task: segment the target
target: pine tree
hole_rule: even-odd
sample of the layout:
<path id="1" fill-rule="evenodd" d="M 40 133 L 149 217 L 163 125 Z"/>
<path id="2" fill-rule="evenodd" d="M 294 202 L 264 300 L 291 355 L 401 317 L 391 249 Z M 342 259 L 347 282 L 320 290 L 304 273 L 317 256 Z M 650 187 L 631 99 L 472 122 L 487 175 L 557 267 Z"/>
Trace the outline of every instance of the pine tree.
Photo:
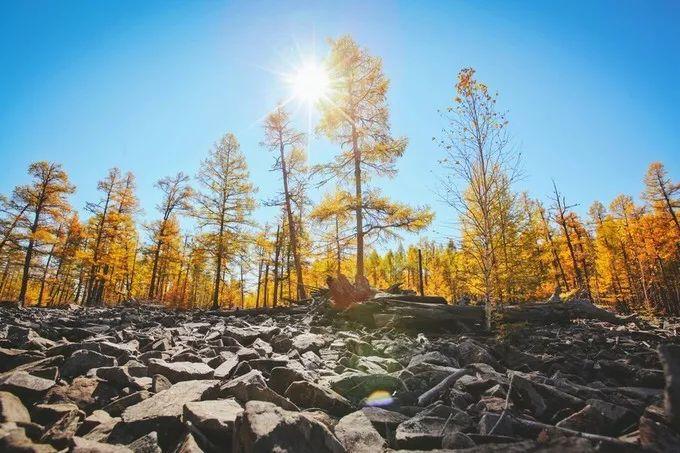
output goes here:
<path id="1" fill-rule="evenodd" d="M 196 217 L 199 228 L 209 233 L 210 248 L 215 260 L 213 293 L 211 300 L 213 309 L 219 309 L 220 285 L 223 278 L 224 264 L 230 257 L 230 246 L 238 241 L 243 236 L 245 227 L 252 225 L 249 217 L 255 205 L 254 198 L 255 188 L 249 180 L 249 174 L 246 161 L 236 137 L 228 132 L 213 148 L 206 159 L 202 161 L 197 179 L 202 188 L 195 196 L 195 208 L 192 214 Z"/>

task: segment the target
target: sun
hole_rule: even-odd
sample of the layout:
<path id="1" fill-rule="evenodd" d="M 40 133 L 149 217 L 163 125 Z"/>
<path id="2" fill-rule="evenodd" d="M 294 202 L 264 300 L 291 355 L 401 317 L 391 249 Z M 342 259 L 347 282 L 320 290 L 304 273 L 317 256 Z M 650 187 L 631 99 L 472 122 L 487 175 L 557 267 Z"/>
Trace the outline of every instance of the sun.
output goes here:
<path id="1" fill-rule="evenodd" d="M 319 63 L 307 62 L 301 65 L 294 73 L 291 78 L 293 93 L 294 98 L 313 104 L 327 96 L 329 88 L 329 77 L 327 72 Z"/>

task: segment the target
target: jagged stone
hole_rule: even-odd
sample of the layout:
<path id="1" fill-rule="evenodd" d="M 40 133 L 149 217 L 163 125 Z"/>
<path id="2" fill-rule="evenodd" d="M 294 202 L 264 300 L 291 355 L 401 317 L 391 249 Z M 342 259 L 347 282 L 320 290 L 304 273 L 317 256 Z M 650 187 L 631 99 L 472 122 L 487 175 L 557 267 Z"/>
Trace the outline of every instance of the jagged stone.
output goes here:
<path id="1" fill-rule="evenodd" d="M 79 418 L 84 418 L 84 414 L 78 407 L 78 406 L 72 403 L 47 403 L 45 404 L 37 404 L 32 409 L 32 420 L 44 426 L 51 426 L 66 415 L 73 413 L 77 414 Z"/>
<path id="2" fill-rule="evenodd" d="M 665 375 L 665 382 L 664 405 L 667 418 L 676 431 L 680 433 L 680 345 L 664 344 L 659 347 L 659 354 Z"/>
<path id="3" fill-rule="evenodd" d="M 73 453 L 133 453 L 133 450 L 125 446 L 107 444 L 79 437 L 73 437 L 71 440 L 71 445 L 70 452 Z"/>
<path id="4" fill-rule="evenodd" d="M 221 363 L 215 368 L 214 373 L 214 377 L 217 379 L 224 379 L 229 377 L 239 363 L 239 359 L 238 355 L 232 352 L 224 351 L 220 353 L 220 357 Z"/>
<path id="5" fill-rule="evenodd" d="M 8 392 L 0 391 L 0 423 L 12 422 L 25 423 L 31 423 L 31 418 L 29 412 L 18 397 Z"/>
<path id="6" fill-rule="evenodd" d="M 184 405 L 189 402 L 200 400 L 204 394 L 218 385 L 218 381 L 212 380 L 194 380 L 192 381 L 184 381 L 173 385 L 170 389 L 162 391 L 136 404 L 125 409 L 122 415 L 122 420 L 127 423 L 166 418 L 178 418 L 182 413 Z"/>
<path id="7" fill-rule="evenodd" d="M 325 344 L 325 341 L 322 336 L 310 333 L 304 333 L 297 336 L 293 338 L 292 343 L 292 348 L 296 349 L 300 354 L 310 351 L 318 352 Z"/>
<path id="8" fill-rule="evenodd" d="M 342 417 L 335 427 L 334 431 L 336 436 L 348 453 L 374 453 L 382 451 L 386 445 L 385 440 L 375 428 L 363 411 L 357 411 Z"/>
<path id="9" fill-rule="evenodd" d="M 192 402 L 185 404 L 183 411 L 183 418 L 185 422 L 189 422 L 199 429 L 214 445 L 221 446 L 231 446 L 235 420 L 243 411 L 242 406 L 232 399 L 224 400 L 213 400 Z"/>
<path id="10" fill-rule="evenodd" d="M 126 446 L 135 453 L 162 453 L 162 450 L 158 442 L 158 432 L 153 431 L 148 433 L 132 442 Z"/>
<path id="11" fill-rule="evenodd" d="M 26 435 L 25 429 L 16 425 L 17 424 L 12 422 L 0 424 L 0 451 L 7 452 L 34 453 L 55 453 L 58 451 L 55 448 L 48 444 L 36 443 Z"/>
<path id="12" fill-rule="evenodd" d="M 243 413 L 237 417 L 235 424 L 234 439 L 232 447 L 233 453 L 265 452 L 271 451 L 305 453 L 344 453 L 345 449 L 326 426 L 310 417 L 298 412 L 287 411 L 271 403 L 260 401 L 249 401 L 245 406 Z"/>
<path id="13" fill-rule="evenodd" d="M 7 391 L 19 397 L 22 401 L 33 402 L 42 400 L 51 388 L 55 386 L 55 382 L 50 380 L 34 376 L 24 371 L 18 371 L 7 374 L 0 378 L 0 391 Z"/>
<path id="14" fill-rule="evenodd" d="M 284 394 L 291 383 L 298 381 L 310 381 L 311 377 L 306 372 L 293 369 L 285 366 L 283 367 L 276 367 L 272 369 L 268 382 L 269 386 L 280 394 Z"/>
<path id="15" fill-rule="evenodd" d="M 167 362 L 161 359 L 150 359 L 148 365 L 148 370 L 152 375 L 159 374 L 164 376 L 173 384 L 183 381 L 188 381 L 206 379 L 211 379 L 214 374 L 214 370 L 204 363 L 184 362 Z"/>
<path id="16" fill-rule="evenodd" d="M 284 395 L 288 399 L 300 407 L 307 408 L 319 408 L 324 410 L 333 415 L 341 416 L 347 414 L 353 410 L 351 403 L 345 398 L 329 388 L 311 383 L 307 381 L 297 381 L 289 385 Z"/>
<path id="17" fill-rule="evenodd" d="M 84 375 L 90 370 L 94 368 L 107 367 L 112 367 L 117 365 L 117 361 L 114 357 L 108 356 L 92 350 L 82 349 L 74 352 L 64 363 L 60 368 L 60 374 L 66 378 L 72 378 L 77 376 Z"/>

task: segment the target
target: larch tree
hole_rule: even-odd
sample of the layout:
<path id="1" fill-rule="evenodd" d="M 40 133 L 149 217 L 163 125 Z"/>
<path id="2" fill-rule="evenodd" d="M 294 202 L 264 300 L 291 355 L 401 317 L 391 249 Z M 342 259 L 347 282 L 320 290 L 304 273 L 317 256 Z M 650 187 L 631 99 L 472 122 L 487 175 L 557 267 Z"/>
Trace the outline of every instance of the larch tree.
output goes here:
<path id="1" fill-rule="evenodd" d="M 649 166 L 644 179 L 645 188 L 643 194 L 643 198 L 649 202 L 655 208 L 667 212 L 668 216 L 672 220 L 678 234 L 680 234 L 680 223 L 676 210 L 680 208 L 680 183 L 675 183 L 668 177 L 667 172 L 664 166 L 661 162 L 653 162 Z"/>
<path id="2" fill-rule="evenodd" d="M 2 216 L 0 219 L 0 253 L 4 250 L 5 246 L 12 241 L 16 242 L 17 230 L 19 230 L 22 224 L 27 221 L 25 214 L 30 205 L 18 199 L 18 193 L 15 191 L 12 197 L 8 198 L 3 196 L 0 199 L 0 213 Z"/>
<path id="3" fill-rule="evenodd" d="M 553 212 L 553 217 L 555 221 L 561 229 L 566 243 L 574 274 L 574 283 L 578 290 L 584 290 L 587 285 L 583 273 L 586 270 L 582 270 L 577 259 L 576 252 L 575 243 L 570 226 L 570 209 L 575 205 L 568 205 L 565 197 L 558 189 L 554 180 L 553 182 L 553 203 L 551 207 Z"/>
<path id="4" fill-rule="evenodd" d="M 88 223 L 88 234 L 90 238 L 90 248 L 89 259 L 90 267 L 87 285 L 84 294 L 86 305 L 98 305 L 104 302 L 108 282 L 114 289 L 126 277 L 119 272 L 130 266 L 125 265 L 132 255 L 130 243 L 136 241 L 136 226 L 134 217 L 138 209 L 138 202 L 135 192 L 135 177 L 130 171 L 123 175 L 118 168 L 111 168 L 106 177 L 98 183 L 98 188 L 102 195 L 99 201 L 86 204 L 86 209 L 93 214 Z M 121 292 L 117 291 L 120 298 Z"/>
<path id="5" fill-rule="evenodd" d="M 53 162 L 40 161 L 30 164 L 28 171 L 29 175 L 33 178 L 33 182 L 28 185 L 18 187 L 15 193 L 20 205 L 27 205 L 26 212 L 31 218 L 26 236 L 28 241 L 26 246 L 20 290 L 18 299 L 21 303 L 25 303 L 33 255 L 36 248 L 46 236 L 52 236 L 61 220 L 70 210 L 70 206 L 67 197 L 75 191 L 75 187 L 69 182 L 68 176 L 61 165 Z"/>
<path id="6" fill-rule="evenodd" d="M 505 114 L 496 110 L 497 94 L 491 94 L 486 85 L 476 80 L 474 69 L 464 68 L 458 75 L 454 105 L 447 108 L 444 117 L 447 122 L 439 143 L 446 156 L 440 161 L 446 172 L 441 181 L 441 197 L 456 210 L 467 235 L 464 244 L 478 266 L 486 309 L 487 326 L 491 327 L 493 307 L 496 303 L 497 285 L 496 276 L 498 261 L 498 240 L 500 225 L 495 217 L 503 192 L 511 186 L 518 174 L 519 155 L 510 145 Z"/>
<path id="7" fill-rule="evenodd" d="M 162 248 L 166 238 L 169 223 L 172 217 L 179 212 L 186 211 L 189 207 L 189 201 L 192 195 L 192 191 L 188 184 L 189 176 L 179 171 L 176 175 L 165 177 L 156 182 L 155 187 L 161 190 L 163 197 L 161 203 L 156 206 L 157 211 L 161 214 L 161 218 L 150 225 L 150 229 L 153 242 L 152 264 L 151 274 L 149 283 L 148 294 L 149 299 L 154 299 L 157 295 L 158 290 L 157 286 L 158 266 Z"/>
<path id="8" fill-rule="evenodd" d="M 364 258 L 365 236 L 373 234 L 377 236 L 391 235 L 395 230 L 418 231 L 427 226 L 433 218 L 432 212 L 426 208 L 415 209 L 400 203 L 396 203 L 381 195 L 377 187 L 369 190 L 365 187 L 371 176 L 394 176 L 396 172 L 396 160 L 403 155 L 408 142 L 406 138 L 393 138 L 389 122 L 389 109 L 387 103 L 388 80 L 383 71 L 381 58 L 371 55 L 348 35 L 330 42 L 331 51 L 327 61 L 328 70 L 332 81 L 332 91 L 327 99 L 321 101 L 322 116 L 317 129 L 340 146 L 341 151 L 328 167 L 340 180 L 353 186 L 353 198 L 351 208 L 354 212 L 356 223 L 356 279 L 364 279 Z"/>
<path id="9" fill-rule="evenodd" d="M 290 186 L 291 172 L 294 168 L 290 161 L 297 147 L 302 146 L 304 141 L 304 135 L 292 127 L 290 115 L 281 105 L 265 119 L 264 128 L 265 136 L 262 145 L 275 153 L 275 162 L 272 170 L 280 170 L 283 186 L 283 195 L 284 207 L 287 218 L 288 235 L 296 273 L 297 295 L 299 299 L 306 299 L 306 292 L 303 280 L 301 253 L 299 245 L 299 226 L 293 208 L 293 197 Z"/>
<path id="10" fill-rule="evenodd" d="M 251 224 L 249 217 L 255 205 L 254 197 L 255 189 L 249 178 L 247 164 L 237 139 L 233 134 L 227 133 L 213 148 L 206 159 L 202 161 L 197 178 L 202 189 L 196 193 L 193 214 L 196 218 L 199 227 L 210 234 L 212 252 L 215 258 L 214 285 L 211 300 L 213 310 L 219 308 L 220 288 L 225 263 L 229 256 L 229 245 L 243 235 L 245 227 Z"/>

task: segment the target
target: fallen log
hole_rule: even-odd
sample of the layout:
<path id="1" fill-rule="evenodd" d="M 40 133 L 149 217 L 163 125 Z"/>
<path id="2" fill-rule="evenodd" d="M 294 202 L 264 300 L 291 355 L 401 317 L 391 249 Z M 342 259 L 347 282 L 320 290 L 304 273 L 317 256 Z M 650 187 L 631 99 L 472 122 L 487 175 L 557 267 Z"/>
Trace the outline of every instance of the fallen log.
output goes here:
<path id="1" fill-rule="evenodd" d="M 471 372 L 467 369 L 463 368 L 454 372 L 445 378 L 436 385 L 419 396 L 417 401 L 419 407 L 427 406 L 438 399 L 441 395 L 454 385 L 459 378 Z"/>
<path id="2" fill-rule="evenodd" d="M 414 302 L 398 298 L 383 297 L 355 303 L 340 313 L 343 317 L 373 327 L 380 327 L 387 325 L 404 328 L 457 329 L 474 326 L 479 327 L 483 326 L 485 321 L 485 310 L 483 306 L 461 306 L 436 303 Z M 576 319 L 595 319 L 616 324 L 626 323 L 626 318 L 621 318 L 613 313 L 587 302 L 578 301 L 565 303 L 537 303 L 506 306 L 499 309 L 496 315 L 499 321 L 514 323 L 518 322 L 539 323 L 567 322 Z"/>
<path id="3" fill-rule="evenodd" d="M 535 303 L 515 305 L 502 307 L 499 315 L 503 321 L 510 322 L 519 322 L 542 323 L 561 322 L 579 318 L 586 319 L 595 319 L 612 323 L 619 324 L 625 322 L 625 318 L 621 318 L 612 312 L 598 307 L 588 301 L 582 300 L 577 301 L 550 303 Z"/>
<path id="4" fill-rule="evenodd" d="M 426 303 L 437 304 L 448 304 L 447 300 L 441 296 L 421 296 L 408 294 L 400 295 L 402 294 L 379 293 L 374 296 L 375 299 L 387 299 L 400 301 L 407 302 Z"/>

